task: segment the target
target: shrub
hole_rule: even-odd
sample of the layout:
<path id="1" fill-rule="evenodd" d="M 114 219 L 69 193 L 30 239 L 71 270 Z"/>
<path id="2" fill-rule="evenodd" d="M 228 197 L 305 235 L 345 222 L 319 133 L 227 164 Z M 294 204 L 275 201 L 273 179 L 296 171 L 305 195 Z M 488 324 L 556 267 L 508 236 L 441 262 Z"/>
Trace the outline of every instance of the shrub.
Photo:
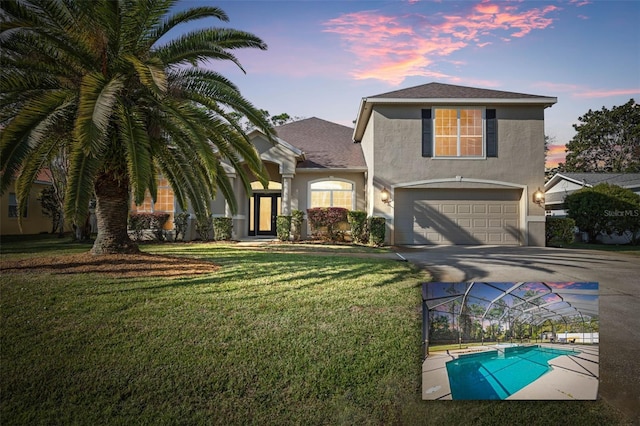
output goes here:
<path id="1" fill-rule="evenodd" d="M 307 215 L 313 234 L 318 236 L 320 232 L 320 228 L 325 227 L 327 228 L 327 236 L 329 240 L 336 241 L 342 234 L 338 228 L 339 223 L 347 221 L 347 209 L 338 207 L 329 207 L 327 208 L 312 208 L 307 210 Z"/>
<path id="2" fill-rule="evenodd" d="M 190 214 L 186 212 L 181 212 L 174 216 L 174 221 L 175 236 L 174 240 L 177 241 L 180 235 L 182 238 L 184 240 L 186 233 L 189 221 Z"/>
<path id="3" fill-rule="evenodd" d="M 278 215 L 276 223 L 276 227 L 278 239 L 281 241 L 289 241 L 291 233 L 292 216 L 286 215 Z"/>
<path id="4" fill-rule="evenodd" d="M 209 241 L 213 227 L 213 224 L 211 215 L 204 215 L 196 215 L 196 222 L 195 229 L 197 233 L 202 241 Z"/>
<path id="5" fill-rule="evenodd" d="M 130 214 L 129 221 L 128 228 L 133 231 L 135 240 L 142 240 L 144 235 L 144 230 L 150 229 L 152 231 L 155 238 L 160 241 L 164 240 L 165 236 L 164 226 L 171 215 L 168 213 L 140 213 Z"/>
<path id="6" fill-rule="evenodd" d="M 231 240 L 232 237 L 233 219 L 229 217 L 215 217 L 213 220 L 214 240 L 218 241 L 226 241 Z"/>
<path id="7" fill-rule="evenodd" d="M 383 217 L 369 217 L 368 220 L 369 240 L 369 244 L 376 246 L 381 246 L 384 244 L 386 228 L 386 219 Z"/>
<path id="8" fill-rule="evenodd" d="M 550 217 L 546 218 L 545 231 L 546 246 L 555 246 L 562 247 L 568 245 L 573 242 L 575 229 L 576 225 L 574 220 L 570 218 L 559 218 Z"/>
<path id="9" fill-rule="evenodd" d="M 351 232 L 352 238 L 354 243 L 361 244 L 366 244 L 369 238 L 368 234 L 367 225 L 367 213 L 363 211 L 348 211 L 347 216 L 348 222 L 351 228 Z"/>
<path id="10" fill-rule="evenodd" d="M 567 196 L 565 200 L 568 210 L 569 217 L 573 219 L 580 230 L 588 234 L 590 242 L 594 241 L 599 234 L 604 233 L 609 235 L 616 234 L 621 235 L 629 230 L 632 244 L 640 244 L 640 196 L 632 191 L 618 186 L 603 183 L 590 188 L 584 188 Z"/>
<path id="11" fill-rule="evenodd" d="M 294 241 L 299 241 L 301 238 L 302 228 L 304 220 L 304 212 L 297 210 L 293 210 L 292 213 L 291 225 L 291 230 L 292 236 Z"/>

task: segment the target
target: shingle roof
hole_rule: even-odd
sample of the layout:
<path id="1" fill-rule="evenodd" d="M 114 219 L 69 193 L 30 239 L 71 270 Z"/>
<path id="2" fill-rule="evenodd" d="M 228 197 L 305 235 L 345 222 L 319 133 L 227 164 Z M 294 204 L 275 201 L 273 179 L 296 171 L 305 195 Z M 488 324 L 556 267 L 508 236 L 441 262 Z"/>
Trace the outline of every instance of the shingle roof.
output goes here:
<path id="1" fill-rule="evenodd" d="M 277 136 L 305 153 L 305 161 L 298 164 L 297 168 L 313 168 L 362 169 L 367 168 L 360 144 L 354 144 L 352 140 L 353 128 L 344 126 L 314 117 L 286 124 L 275 128 Z"/>
<path id="2" fill-rule="evenodd" d="M 588 185 L 594 186 L 600 183 L 605 183 L 614 184 L 626 188 L 631 188 L 640 187 L 640 173 L 575 173 L 561 172 L 560 175 L 578 182 L 583 182 Z"/>
<path id="3" fill-rule="evenodd" d="M 416 98 L 435 99 L 463 98 L 472 99 L 521 99 L 550 98 L 547 96 L 533 95 L 520 93 L 478 88 L 438 83 L 433 82 L 426 84 L 371 96 L 370 98 L 418 99 Z"/>

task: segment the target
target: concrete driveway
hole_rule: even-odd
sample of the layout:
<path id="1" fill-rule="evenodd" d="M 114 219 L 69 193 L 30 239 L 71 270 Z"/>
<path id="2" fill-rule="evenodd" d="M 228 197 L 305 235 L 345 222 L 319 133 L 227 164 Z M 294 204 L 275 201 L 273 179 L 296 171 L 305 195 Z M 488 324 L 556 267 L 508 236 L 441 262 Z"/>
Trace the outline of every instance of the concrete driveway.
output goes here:
<path id="1" fill-rule="evenodd" d="M 588 282 L 599 281 L 600 343 L 600 377 L 599 396 L 627 414 L 635 423 L 640 424 L 640 257 L 629 255 L 596 251 L 533 247 L 463 246 L 412 246 L 408 247 L 397 247 L 397 251 L 409 261 L 426 269 L 434 275 L 434 281 L 452 282 L 469 281 L 500 282 L 531 281 L 570 282 L 575 281 Z"/>

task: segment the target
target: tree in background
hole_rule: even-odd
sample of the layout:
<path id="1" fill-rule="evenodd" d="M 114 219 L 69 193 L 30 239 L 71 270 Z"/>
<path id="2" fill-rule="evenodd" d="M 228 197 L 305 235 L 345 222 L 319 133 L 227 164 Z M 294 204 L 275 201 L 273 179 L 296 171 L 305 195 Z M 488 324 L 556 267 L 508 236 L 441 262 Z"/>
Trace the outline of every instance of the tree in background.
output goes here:
<path id="1" fill-rule="evenodd" d="M 640 172 L 640 106 L 632 99 L 622 106 L 615 106 L 610 110 L 604 107 L 598 111 L 589 110 L 585 115 L 579 117 L 580 123 L 572 125 L 577 133 L 571 141 L 566 146 L 567 155 L 564 170 L 570 172 L 619 172 L 636 173 Z"/>
<path id="2" fill-rule="evenodd" d="M 272 139 L 272 124 L 244 97 L 233 83 L 218 73 L 197 66 L 204 61 L 227 60 L 242 68 L 232 51 L 241 48 L 267 49 L 265 43 L 255 35 L 234 29 L 209 27 L 179 34 L 171 31 L 180 25 L 207 18 L 229 21 L 227 15 L 218 7 L 200 6 L 171 14 L 177 1 L 167 0 L 128 1 L 98 0 L 21 1 L 5 0 L 1 6 L 0 64 L 3 76 L 0 82 L 0 125 L 3 129 L 0 139 L 0 191 L 5 192 L 15 175 L 19 210 L 24 211 L 31 187 L 40 170 L 66 148 L 69 153 L 69 170 L 65 192 L 65 217 L 74 223 L 84 223 L 91 198 L 95 196 L 98 233 L 92 249 L 93 254 L 138 252 L 138 247 L 127 234 L 128 211 L 131 198 L 140 205 L 148 192 L 155 202 L 157 193 L 156 176 L 162 174 L 170 183 L 180 207 L 185 211 L 189 200 L 197 216 L 210 215 L 210 201 L 219 189 L 235 213 L 237 208 L 232 186 L 222 165 L 223 160 L 234 168 L 247 193 L 251 193 L 250 178 L 244 166 L 266 186 L 268 175 L 258 153 L 231 112 L 235 112 Z"/>
<path id="3" fill-rule="evenodd" d="M 640 243 L 640 196 L 632 191 L 618 186 L 602 183 L 590 188 L 584 188 L 569 195 L 564 199 L 568 209 L 568 216 L 575 220 L 575 224 L 582 232 L 586 232 L 589 237 L 589 242 L 595 242 L 597 236 L 603 233 L 610 235 L 622 235 L 627 233 L 630 243 L 635 244 Z"/>

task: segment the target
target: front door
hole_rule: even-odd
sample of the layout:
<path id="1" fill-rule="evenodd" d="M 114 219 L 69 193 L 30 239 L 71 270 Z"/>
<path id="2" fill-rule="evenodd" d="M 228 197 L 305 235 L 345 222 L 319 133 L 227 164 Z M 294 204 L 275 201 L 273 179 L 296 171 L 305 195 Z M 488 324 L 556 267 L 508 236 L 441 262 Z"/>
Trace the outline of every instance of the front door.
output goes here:
<path id="1" fill-rule="evenodd" d="M 261 235 L 276 236 L 276 220 L 281 208 L 281 195 L 270 193 L 254 193 L 250 201 L 250 212 L 249 235 Z"/>

